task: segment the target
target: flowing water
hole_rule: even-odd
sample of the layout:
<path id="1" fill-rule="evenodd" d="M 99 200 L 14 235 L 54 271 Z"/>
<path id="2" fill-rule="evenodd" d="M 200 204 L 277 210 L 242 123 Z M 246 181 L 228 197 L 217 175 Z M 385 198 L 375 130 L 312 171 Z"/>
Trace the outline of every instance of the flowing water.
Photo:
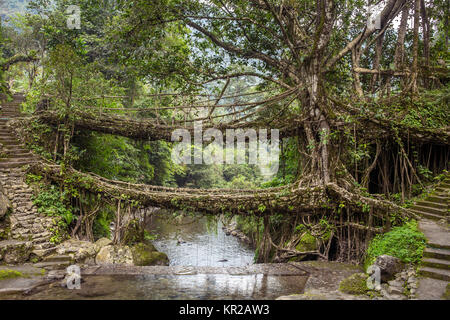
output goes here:
<path id="1" fill-rule="evenodd" d="M 170 266 L 138 267 L 115 266 L 102 268 L 90 275 L 82 275 L 81 290 L 70 290 L 61 286 L 59 282 L 37 288 L 27 295 L 16 294 L 2 298 L 11 299 L 161 299 L 168 300 L 183 299 L 187 300 L 216 299 L 274 299 L 279 296 L 303 292 L 308 276 L 301 270 L 290 264 L 253 264 L 254 250 L 231 235 L 227 236 L 222 229 L 222 223 L 205 218 L 183 218 L 171 219 L 160 215 L 153 218 L 147 227 L 150 234 L 158 234 L 158 238 L 153 243 L 158 250 L 166 253 L 170 260 Z"/>
<path id="2" fill-rule="evenodd" d="M 152 242 L 158 250 L 167 254 L 171 265 L 178 266 L 209 266 L 214 267 L 243 266 L 253 264 L 254 256 L 254 250 L 237 238 L 230 235 L 226 235 L 223 229 L 223 225 L 221 221 L 213 221 L 205 217 L 196 218 L 186 217 L 182 217 L 174 219 L 167 219 L 162 214 L 153 219 L 148 228 L 152 234 L 158 234 L 158 239 Z"/>

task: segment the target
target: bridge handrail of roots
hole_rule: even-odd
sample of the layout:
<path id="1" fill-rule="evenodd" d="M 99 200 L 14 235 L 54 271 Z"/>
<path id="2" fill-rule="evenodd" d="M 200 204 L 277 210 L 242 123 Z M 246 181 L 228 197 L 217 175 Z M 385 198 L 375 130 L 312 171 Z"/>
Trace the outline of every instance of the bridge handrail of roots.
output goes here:
<path id="1" fill-rule="evenodd" d="M 280 137 L 294 136 L 303 130 L 303 124 L 306 119 L 291 117 L 282 120 L 277 118 L 267 119 L 263 117 L 251 118 L 245 115 L 242 119 L 216 123 L 210 119 L 197 118 L 184 123 L 175 123 L 169 124 L 158 118 L 136 118 L 125 114 L 103 113 L 97 113 L 89 109 L 80 109 L 72 112 L 73 122 L 76 128 L 111 134 L 115 134 L 135 139 L 143 139 L 172 141 L 172 132 L 176 129 L 187 129 L 190 133 L 194 131 L 193 121 L 201 120 L 203 129 L 214 128 L 225 132 L 226 129 L 239 129 L 277 128 L 280 132 Z M 423 143 L 433 143 L 439 145 L 448 145 L 450 138 L 450 127 L 438 128 L 421 128 L 411 127 L 402 123 L 394 123 L 373 117 L 372 114 L 357 114 L 355 110 L 345 110 L 358 118 L 358 126 L 364 129 L 361 134 L 366 134 L 371 140 L 381 136 L 392 135 L 398 135 L 404 138 Z M 43 110 L 35 113 L 35 117 L 45 122 L 57 125 L 61 122 L 59 113 L 54 110 Z M 337 121 L 333 126 L 338 130 L 342 130 L 347 124 Z M 142 109 L 144 113 L 153 109 Z M 398 130 L 393 130 L 393 124 Z"/>

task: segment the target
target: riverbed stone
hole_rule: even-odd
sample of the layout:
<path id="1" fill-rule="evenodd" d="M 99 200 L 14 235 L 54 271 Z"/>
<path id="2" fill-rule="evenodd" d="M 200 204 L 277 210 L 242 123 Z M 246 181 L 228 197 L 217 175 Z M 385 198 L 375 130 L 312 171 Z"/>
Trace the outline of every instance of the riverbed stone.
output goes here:
<path id="1" fill-rule="evenodd" d="M 381 280 L 382 282 L 386 282 L 394 278 L 395 274 L 399 272 L 403 269 L 404 266 L 400 259 L 397 258 L 392 256 L 386 255 L 381 255 L 376 258 L 375 264 L 372 264 L 380 269 L 381 276 Z"/>
<path id="2" fill-rule="evenodd" d="M 100 249 L 99 253 L 97 255 L 95 260 L 97 264 L 101 265 L 106 264 L 116 264 L 133 265 L 133 256 L 131 248 L 128 246 L 109 245 Z"/>
<path id="3" fill-rule="evenodd" d="M 153 245 L 150 245 L 142 243 L 138 243 L 132 247 L 133 262 L 135 266 L 140 266 L 163 265 L 169 265 L 169 260 L 166 254 L 161 252 L 156 251 Z"/>

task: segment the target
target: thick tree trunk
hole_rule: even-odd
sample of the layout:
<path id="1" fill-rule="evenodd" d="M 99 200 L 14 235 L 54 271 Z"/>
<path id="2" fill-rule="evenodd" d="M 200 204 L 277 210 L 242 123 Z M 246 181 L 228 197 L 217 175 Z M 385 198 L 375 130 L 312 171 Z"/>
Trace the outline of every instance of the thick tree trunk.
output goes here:
<path id="1" fill-rule="evenodd" d="M 420 18 L 420 14 L 421 0 L 415 0 L 414 9 L 414 17 L 413 40 L 413 46 L 412 50 L 413 54 L 412 69 L 410 83 L 407 89 L 416 94 L 418 90 L 417 86 L 418 70 L 418 61 L 419 39 L 419 32 Z"/>
<path id="2" fill-rule="evenodd" d="M 375 53 L 375 56 L 373 64 L 373 69 L 379 71 L 381 67 L 380 63 L 381 61 L 381 57 L 383 44 L 384 38 L 384 33 L 377 38 Z M 379 81 L 378 77 L 382 75 L 377 74 L 373 74 L 371 81 L 371 92 L 375 94 L 376 88 L 376 83 L 378 79 Z"/>
<path id="3" fill-rule="evenodd" d="M 313 160 L 317 164 L 317 168 L 312 167 L 313 171 L 312 173 L 316 175 L 315 169 L 317 169 L 320 177 L 320 181 L 325 184 L 330 182 L 329 159 L 329 142 L 330 126 L 326 117 L 323 111 L 320 107 L 320 103 L 323 103 L 321 96 L 322 91 L 320 88 L 320 71 L 318 59 L 313 59 L 309 68 L 309 73 L 307 77 L 308 81 L 308 98 L 309 114 L 312 124 L 308 130 L 306 130 L 308 139 L 308 144 L 314 147 L 311 155 Z"/>
<path id="4" fill-rule="evenodd" d="M 423 34 L 423 38 L 425 65 L 426 68 L 425 75 L 428 76 L 429 72 L 430 60 L 430 26 L 426 9 L 425 2 L 424 0 L 421 0 L 421 11 Z M 428 88 L 428 83 L 429 83 L 428 79 L 426 76 L 424 79 L 424 83 Z"/>

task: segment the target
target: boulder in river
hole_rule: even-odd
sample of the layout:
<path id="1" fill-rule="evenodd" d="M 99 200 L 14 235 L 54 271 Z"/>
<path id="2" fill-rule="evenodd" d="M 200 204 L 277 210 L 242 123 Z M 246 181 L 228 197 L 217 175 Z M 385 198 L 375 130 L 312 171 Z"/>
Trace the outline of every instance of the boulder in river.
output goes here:
<path id="1" fill-rule="evenodd" d="M 154 246 L 150 244 L 138 243 L 132 247 L 133 263 L 137 266 L 165 265 L 169 265 L 169 260 L 166 254 L 162 252 L 157 251 Z"/>

